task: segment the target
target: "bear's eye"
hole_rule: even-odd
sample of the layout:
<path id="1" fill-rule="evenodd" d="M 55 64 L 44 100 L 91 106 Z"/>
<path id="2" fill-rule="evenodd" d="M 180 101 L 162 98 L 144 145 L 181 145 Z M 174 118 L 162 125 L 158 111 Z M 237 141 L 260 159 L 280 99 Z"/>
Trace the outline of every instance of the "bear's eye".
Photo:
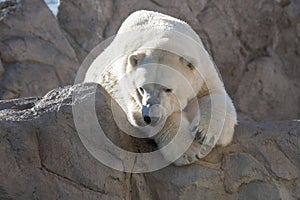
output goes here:
<path id="1" fill-rule="evenodd" d="M 188 63 L 187 65 L 192 71 L 194 68 L 194 67 L 192 63 Z"/>
<path id="2" fill-rule="evenodd" d="M 171 93 L 172 91 L 173 90 L 169 88 L 165 88 L 164 91 L 168 93 Z"/>
<path id="3" fill-rule="evenodd" d="M 194 68 L 194 67 L 192 63 L 184 58 L 185 57 L 180 57 L 180 63 L 181 61 L 184 65 L 188 66 L 192 71 Z"/>

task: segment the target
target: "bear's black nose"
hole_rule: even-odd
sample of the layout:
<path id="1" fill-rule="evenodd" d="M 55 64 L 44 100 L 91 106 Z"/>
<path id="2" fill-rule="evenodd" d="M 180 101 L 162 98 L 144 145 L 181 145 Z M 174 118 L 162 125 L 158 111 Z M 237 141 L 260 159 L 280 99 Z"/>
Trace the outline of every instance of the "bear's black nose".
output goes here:
<path id="1" fill-rule="evenodd" d="M 149 124 L 151 123 L 151 118 L 148 116 L 144 116 L 143 118 L 146 123 Z"/>

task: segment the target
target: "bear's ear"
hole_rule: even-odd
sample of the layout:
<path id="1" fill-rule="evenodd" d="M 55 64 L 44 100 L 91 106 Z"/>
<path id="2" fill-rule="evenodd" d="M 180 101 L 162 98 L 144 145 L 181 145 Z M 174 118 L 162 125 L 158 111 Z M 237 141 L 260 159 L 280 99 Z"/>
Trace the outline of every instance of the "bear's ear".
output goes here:
<path id="1" fill-rule="evenodd" d="M 180 57 L 180 59 L 179 59 L 182 64 L 188 67 L 192 70 L 195 69 L 194 65 L 193 65 L 192 61 L 189 60 L 191 59 L 184 57 Z"/>
<path id="2" fill-rule="evenodd" d="M 129 62 L 131 66 L 137 66 L 139 64 L 140 60 L 144 58 L 145 54 L 141 53 L 139 54 L 131 54 L 128 58 L 128 62 Z"/>

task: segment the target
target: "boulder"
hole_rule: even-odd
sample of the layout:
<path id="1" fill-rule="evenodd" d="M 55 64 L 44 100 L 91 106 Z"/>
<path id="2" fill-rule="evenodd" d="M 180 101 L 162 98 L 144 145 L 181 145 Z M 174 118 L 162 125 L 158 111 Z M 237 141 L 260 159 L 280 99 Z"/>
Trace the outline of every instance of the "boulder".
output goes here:
<path id="1" fill-rule="evenodd" d="M 68 39 L 70 43 L 74 49 L 79 60 L 82 62 L 92 49 L 99 43 L 105 39 L 105 32 L 106 26 L 109 26 L 108 22 L 114 14 L 114 10 L 113 1 L 107 0 L 96 1 L 92 0 L 84 1 L 85 2 L 74 0 L 69 0 L 65 1 L 60 1 L 59 11 L 57 15 L 59 23 L 63 30 L 67 33 Z"/>
<path id="2" fill-rule="evenodd" d="M 148 151 L 157 147 L 150 141 L 133 138 L 122 132 L 118 127 L 114 119 L 111 106 L 113 102 L 108 94 L 102 88 L 92 84 L 81 84 L 55 89 L 44 96 L 0 101 L 0 161 L 0 199 L 144 199 L 285 199 L 300 199 L 300 159 L 299 155 L 300 149 L 300 120 L 265 122 L 257 122 L 242 120 L 237 127 L 233 142 L 229 147 L 217 147 L 205 158 L 190 166 L 178 167 L 171 165 L 153 172 L 136 174 L 117 171 L 106 166 L 93 157 L 82 143 L 75 125 L 73 110 L 74 106 L 85 104 L 89 105 L 91 100 L 95 100 L 96 115 L 107 136 L 115 145 L 132 152 Z M 122 114 L 122 110 L 117 110 L 117 114 Z"/>
<path id="3" fill-rule="evenodd" d="M 50 90 L 57 87 L 74 83 L 74 78 L 79 65 L 77 59 L 76 54 L 61 30 L 55 17 L 48 8 L 44 1 L 40 0 L 8 0 L 0 3 L 0 58 L 2 65 L 0 63 L 0 99 L 9 99 L 18 97 L 43 95 Z"/>

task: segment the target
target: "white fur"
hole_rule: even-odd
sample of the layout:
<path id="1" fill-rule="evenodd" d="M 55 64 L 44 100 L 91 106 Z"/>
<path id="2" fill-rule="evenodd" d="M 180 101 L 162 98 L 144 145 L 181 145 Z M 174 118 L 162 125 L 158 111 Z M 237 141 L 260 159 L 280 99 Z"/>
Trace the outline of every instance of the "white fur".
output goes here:
<path id="1" fill-rule="evenodd" d="M 188 134 L 200 134 L 203 141 L 195 140 L 191 146 L 174 164 L 183 165 L 189 164 L 205 156 L 216 143 L 225 146 L 232 141 L 234 127 L 237 122 L 235 109 L 231 100 L 226 91 L 213 62 L 198 36 L 187 23 L 175 18 L 155 12 L 142 10 L 133 13 L 122 24 L 115 38 L 105 50 L 92 64 L 86 75 L 85 82 L 96 82 L 102 85 L 120 105 L 127 114 L 129 122 L 134 126 L 138 126 L 144 122 L 136 120 L 141 117 L 141 108 L 148 102 L 160 102 L 151 111 L 154 116 L 159 116 L 163 123 L 178 121 L 178 113 L 185 118 L 182 130 L 186 130 Z M 163 134 L 158 134 L 153 138 L 161 147 L 176 134 L 176 130 L 169 129 Z M 164 88 L 172 88 L 172 94 L 166 93 Z M 194 70 L 188 69 L 189 62 L 194 66 Z M 137 61 L 137 66 L 132 66 L 132 59 Z M 138 91 L 140 87 L 146 87 L 145 92 Z M 161 87 L 150 83 L 158 83 L 167 87 Z M 107 66 L 105 70 L 100 70 L 102 66 Z M 201 113 L 197 112 L 198 106 Z M 151 99 L 152 95 L 157 97 Z M 168 156 L 164 154 L 167 160 Z"/>

